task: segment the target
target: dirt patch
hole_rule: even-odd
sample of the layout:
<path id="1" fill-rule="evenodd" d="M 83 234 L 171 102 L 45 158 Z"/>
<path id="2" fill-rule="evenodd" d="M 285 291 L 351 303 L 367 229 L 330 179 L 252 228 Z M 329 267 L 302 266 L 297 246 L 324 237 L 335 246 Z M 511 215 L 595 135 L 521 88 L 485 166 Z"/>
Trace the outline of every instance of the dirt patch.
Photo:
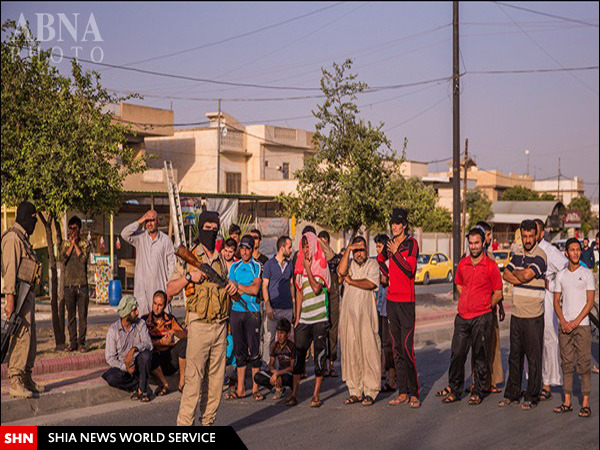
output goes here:
<path id="1" fill-rule="evenodd" d="M 50 328 L 37 328 L 37 354 L 36 358 L 39 360 L 47 359 L 51 359 L 76 355 L 80 353 L 78 352 L 56 351 L 53 330 Z M 88 324 L 86 340 L 87 344 L 88 352 L 104 352 L 106 336 L 108 329 L 111 324 Z"/>

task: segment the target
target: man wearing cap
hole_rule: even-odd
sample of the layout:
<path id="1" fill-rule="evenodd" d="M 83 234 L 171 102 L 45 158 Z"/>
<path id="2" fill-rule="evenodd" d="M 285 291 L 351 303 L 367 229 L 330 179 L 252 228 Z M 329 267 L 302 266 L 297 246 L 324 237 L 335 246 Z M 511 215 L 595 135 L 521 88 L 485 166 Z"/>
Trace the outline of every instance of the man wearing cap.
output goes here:
<path id="1" fill-rule="evenodd" d="M 154 293 L 159 290 L 165 290 L 166 285 L 175 267 L 176 260 L 173 242 L 166 234 L 158 230 L 159 220 L 156 210 L 150 210 L 139 219 L 124 228 L 121 233 L 121 237 L 136 248 L 136 261 L 134 279 L 134 295 L 139 303 L 139 311 L 141 315 L 149 314 L 152 309 L 153 297 Z M 166 310 L 168 314 L 172 312 L 170 302 Z"/>
<path id="2" fill-rule="evenodd" d="M 408 212 L 402 208 L 393 208 L 390 223 L 393 237 L 388 243 L 388 252 L 382 252 L 378 257 L 378 261 L 385 262 L 389 256 L 390 261 L 389 270 L 389 285 L 387 293 L 387 313 L 392 338 L 399 396 L 388 403 L 391 405 L 399 405 L 409 403 L 411 408 L 419 408 L 421 404 L 419 397 L 420 393 L 414 350 L 415 313 L 415 292 L 414 281 L 419 250 L 417 241 L 408 235 Z"/>
<path id="3" fill-rule="evenodd" d="M 2 290 L 6 297 L 5 311 L 7 321 L 16 313 L 20 315 L 23 323 L 10 343 L 7 356 L 10 381 L 9 396 L 14 397 L 32 398 L 34 393 L 40 393 L 45 391 L 44 387 L 34 382 L 31 373 L 34 365 L 36 353 L 35 298 L 34 290 L 37 279 L 37 269 L 39 265 L 29 238 L 33 233 L 37 222 L 37 212 L 34 205 L 26 201 L 18 204 L 15 224 L 3 234 L 1 245 L 3 285 Z M 23 282 L 29 283 L 30 289 L 19 312 L 15 311 L 16 301 L 20 290 L 27 288 Z M 33 270 L 27 270 L 27 266 Z"/>
<path id="4" fill-rule="evenodd" d="M 231 394 L 232 398 L 245 398 L 245 381 L 246 367 L 250 366 L 252 371 L 253 387 L 252 394 L 254 399 L 259 401 L 264 399 L 254 378 L 261 368 L 260 341 L 260 327 L 261 323 L 260 308 L 258 297 L 262 282 L 262 267 L 253 257 L 253 251 L 255 247 L 254 237 L 248 234 L 243 236 L 240 243 L 241 260 L 234 262 L 230 269 L 229 278 L 235 285 L 243 301 L 235 301 L 232 307 L 230 319 L 238 377 L 238 386 L 235 394 Z"/>
<path id="5" fill-rule="evenodd" d="M 206 274 L 184 263 L 178 263 L 167 285 L 167 296 L 175 296 L 186 287 L 186 322 L 188 333 L 185 379 L 177 421 L 178 426 L 193 426 L 197 407 L 200 399 L 200 421 L 203 426 L 213 425 L 221 399 L 226 363 L 227 335 L 227 322 L 231 305 L 231 296 L 237 293 L 235 285 L 229 281 L 225 289 L 207 280 Z M 227 264 L 216 249 L 216 242 L 220 221 L 218 213 L 213 211 L 203 211 L 198 218 L 198 232 L 199 244 L 191 250 L 200 262 L 210 265 L 220 276 L 227 279 Z"/>
<path id="6" fill-rule="evenodd" d="M 152 366 L 152 353 L 153 345 L 145 322 L 139 319 L 138 304 L 134 296 L 127 294 L 122 297 L 117 309 L 120 319 L 110 326 L 107 334 L 105 352 L 106 360 L 110 368 L 101 376 L 110 386 L 127 391 L 133 391 L 131 398 L 145 402 L 150 401 L 148 386 L 148 379 L 150 375 Z"/>
<path id="7" fill-rule="evenodd" d="M 69 339 L 70 343 L 68 350 L 73 351 L 79 349 L 80 352 L 86 352 L 87 313 L 88 315 L 89 298 L 87 278 L 87 262 L 89 255 L 89 248 L 87 242 L 80 237 L 82 222 L 78 216 L 72 216 L 68 223 L 68 240 L 62 242 L 59 252 L 59 261 L 64 264 L 64 305 L 67 310 Z M 79 332 L 78 334 L 76 312 L 79 317 Z M 64 309 L 62 310 L 62 318 L 64 324 Z"/>

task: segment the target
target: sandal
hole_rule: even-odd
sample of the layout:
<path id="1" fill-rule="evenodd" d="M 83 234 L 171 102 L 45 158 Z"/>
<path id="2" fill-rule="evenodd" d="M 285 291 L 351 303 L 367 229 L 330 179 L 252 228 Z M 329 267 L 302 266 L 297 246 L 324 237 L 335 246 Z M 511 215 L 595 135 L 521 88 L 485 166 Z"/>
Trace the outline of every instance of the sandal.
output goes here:
<path id="1" fill-rule="evenodd" d="M 388 405 L 394 406 L 401 405 L 409 403 L 409 398 L 407 397 L 403 400 L 400 399 L 400 396 L 397 397 L 393 399 L 388 402 Z"/>
<path id="2" fill-rule="evenodd" d="M 389 383 L 386 382 L 383 387 L 381 391 L 382 392 L 394 392 L 396 389 L 392 387 Z"/>
<path id="3" fill-rule="evenodd" d="M 236 391 L 232 389 L 225 394 L 225 398 L 228 400 L 238 400 L 243 398 L 243 397 L 238 395 Z"/>
<path id="4" fill-rule="evenodd" d="M 131 400 L 139 400 L 140 398 L 141 393 L 137 390 L 136 390 L 130 395 Z"/>
<path id="5" fill-rule="evenodd" d="M 421 401 L 417 398 L 416 398 L 412 400 L 411 399 L 409 407 L 414 409 L 422 407 L 421 406 Z"/>
<path id="6" fill-rule="evenodd" d="M 442 401 L 443 403 L 448 404 L 456 402 L 461 400 L 461 399 L 451 392 L 446 395 L 446 396 Z"/>
<path id="7" fill-rule="evenodd" d="M 582 418 L 589 418 L 591 415 L 591 408 L 589 407 L 582 407 L 578 415 Z"/>
<path id="8" fill-rule="evenodd" d="M 478 405 L 482 403 L 482 398 L 478 395 L 471 395 L 468 402 L 469 405 Z"/>
<path id="9" fill-rule="evenodd" d="M 290 406 L 296 406 L 298 402 L 295 396 L 291 395 L 287 400 L 285 403 L 285 405 Z"/>
<path id="10" fill-rule="evenodd" d="M 538 404 L 531 401 L 524 401 L 520 408 L 525 411 L 526 411 L 534 409 L 537 405 Z"/>
<path id="11" fill-rule="evenodd" d="M 512 405 L 514 403 L 519 404 L 519 402 L 518 400 L 514 400 L 514 401 L 507 398 L 505 398 L 505 399 L 499 402 L 498 406 L 500 407 L 504 407 Z"/>
<path id="12" fill-rule="evenodd" d="M 284 388 L 278 389 L 276 387 L 275 392 L 273 396 L 273 399 L 277 400 L 282 398 L 284 394 Z"/>
<path id="13" fill-rule="evenodd" d="M 257 391 L 258 392 L 256 392 L 252 394 L 254 400 L 257 401 L 261 401 L 265 400 L 265 397 L 261 393 Z"/>
<path id="14" fill-rule="evenodd" d="M 545 389 L 542 389 L 540 393 L 540 401 L 545 401 L 551 399 L 553 396 L 551 392 Z"/>
<path id="15" fill-rule="evenodd" d="M 354 395 L 352 395 L 348 397 L 344 402 L 345 405 L 349 405 L 361 402 L 364 399 L 358 397 Z"/>
<path id="16" fill-rule="evenodd" d="M 150 398 L 148 394 L 144 392 L 139 397 L 140 402 L 141 402 L 145 403 L 150 402 Z"/>
<path id="17" fill-rule="evenodd" d="M 502 390 L 495 386 L 493 386 L 489 389 L 489 393 L 494 394 L 502 393 Z"/>
<path id="18" fill-rule="evenodd" d="M 448 386 L 443 389 L 444 390 L 438 391 L 437 391 L 435 395 L 439 397 L 444 397 L 448 396 L 451 392 L 451 388 Z"/>
<path id="19" fill-rule="evenodd" d="M 553 409 L 553 412 L 559 414 L 561 414 L 574 411 L 571 405 L 567 405 L 563 403 L 559 406 Z"/>
<path id="20" fill-rule="evenodd" d="M 374 401 L 374 399 L 370 396 L 365 396 L 363 402 L 362 400 L 362 405 L 366 406 L 370 406 L 373 405 Z"/>
<path id="21" fill-rule="evenodd" d="M 320 400 L 317 400 L 311 399 L 311 402 L 310 407 L 317 408 L 321 406 L 322 404 Z"/>
<path id="22" fill-rule="evenodd" d="M 166 385 L 162 385 L 164 386 L 160 386 L 154 391 L 155 396 L 163 396 L 168 394 L 169 392 L 169 387 Z"/>

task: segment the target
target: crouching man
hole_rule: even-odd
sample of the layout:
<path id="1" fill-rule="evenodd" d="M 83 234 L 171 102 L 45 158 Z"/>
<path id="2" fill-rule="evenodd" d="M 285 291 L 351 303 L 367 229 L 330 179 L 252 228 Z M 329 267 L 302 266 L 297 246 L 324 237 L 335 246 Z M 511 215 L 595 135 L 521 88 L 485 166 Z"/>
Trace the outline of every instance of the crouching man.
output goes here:
<path id="1" fill-rule="evenodd" d="M 165 308 L 167 304 L 167 295 L 163 290 L 154 292 L 152 310 L 149 314 L 142 316 L 151 338 L 153 346 L 152 359 L 152 372 L 159 380 L 161 384 L 156 390 L 155 395 L 165 395 L 169 393 L 168 380 L 164 377 L 173 375 L 179 371 L 178 391 L 182 392 L 184 384 L 186 348 L 187 344 L 187 331 L 182 328 L 173 315 L 166 313 Z"/>
<path id="2" fill-rule="evenodd" d="M 111 325 L 108 331 L 105 350 L 106 360 L 110 367 L 102 376 L 110 386 L 128 391 L 133 391 L 131 399 L 146 402 L 150 401 L 148 389 L 148 379 L 151 371 L 152 361 L 152 342 L 144 321 L 139 320 L 138 313 L 138 303 L 133 295 L 124 295 L 118 306 L 118 312 L 120 319 Z"/>
<path id="3" fill-rule="evenodd" d="M 269 370 L 258 372 L 254 377 L 254 381 L 259 385 L 268 389 L 275 388 L 274 399 L 279 399 L 283 396 L 284 386 L 293 387 L 293 380 L 292 371 L 296 356 L 296 351 L 295 344 L 289 338 L 289 334 L 291 330 L 291 322 L 285 318 L 280 318 L 276 327 L 276 338 L 271 347 L 270 351 Z M 276 362 L 278 367 L 276 370 Z"/>

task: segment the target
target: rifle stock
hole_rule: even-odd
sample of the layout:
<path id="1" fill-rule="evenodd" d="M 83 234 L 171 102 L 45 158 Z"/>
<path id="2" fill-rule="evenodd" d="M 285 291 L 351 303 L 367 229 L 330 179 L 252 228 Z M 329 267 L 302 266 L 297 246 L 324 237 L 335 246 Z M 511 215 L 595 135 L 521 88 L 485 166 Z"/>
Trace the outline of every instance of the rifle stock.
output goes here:
<path id="1" fill-rule="evenodd" d="M 23 322 L 20 313 L 26 298 L 31 289 L 31 284 L 19 280 L 19 285 L 17 297 L 15 304 L 15 308 L 9 320 L 5 321 L 2 327 L 2 332 L 0 354 L 0 363 L 3 363 L 8 353 L 11 338 L 18 333 L 19 329 Z"/>

